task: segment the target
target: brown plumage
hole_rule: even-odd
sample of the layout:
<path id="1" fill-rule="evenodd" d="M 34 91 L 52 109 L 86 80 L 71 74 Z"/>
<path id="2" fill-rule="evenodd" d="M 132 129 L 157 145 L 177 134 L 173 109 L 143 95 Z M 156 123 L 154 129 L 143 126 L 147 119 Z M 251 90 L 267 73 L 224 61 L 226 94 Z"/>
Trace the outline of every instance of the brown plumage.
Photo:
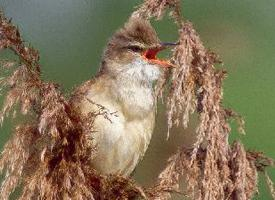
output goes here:
<path id="1" fill-rule="evenodd" d="M 94 124 L 95 132 L 91 133 L 93 138 L 92 142 L 97 146 L 97 155 L 91 164 L 98 170 L 103 173 L 118 173 L 127 176 L 132 172 L 139 161 L 143 156 L 149 144 L 153 130 L 155 121 L 155 100 L 153 88 L 153 82 L 157 80 L 161 73 L 160 66 L 155 63 L 158 59 L 154 56 L 160 49 L 161 45 L 156 33 L 148 21 L 138 18 L 132 17 L 125 25 L 112 36 L 103 55 L 100 71 L 94 79 L 84 83 L 81 87 L 77 88 L 72 102 L 82 115 L 86 115 L 91 112 L 104 108 L 109 114 L 97 117 Z M 146 57 L 148 50 L 152 50 L 151 56 Z"/>

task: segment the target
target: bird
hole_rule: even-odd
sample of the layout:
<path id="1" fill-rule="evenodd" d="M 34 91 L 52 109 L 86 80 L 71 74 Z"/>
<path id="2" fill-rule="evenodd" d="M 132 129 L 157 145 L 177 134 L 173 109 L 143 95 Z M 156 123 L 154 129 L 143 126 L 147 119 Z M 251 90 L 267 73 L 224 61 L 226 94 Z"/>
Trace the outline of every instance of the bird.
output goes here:
<path id="1" fill-rule="evenodd" d="M 155 30 L 147 19 L 139 17 L 130 17 L 123 27 L 117 30 L 109 40 L 103 53 L 99 71 L 92 79 L 87 81 L 77 88 L 75 90 L 72 100 L 73 107 L 78 109 L 80 114 L 84 116 L 103 108 L 109 112 L 108 117 L 101 115 L 97 116 L 94 121 L 91 141 L 96 147 L 96 154 L 91 163 L 92 167 L 103 174 L 119 174 L 126 177 L 130 175 L 134 170 L 136 166 L 143 157 L 147 149 L 151 139 L 155 123 L 156 107 L 154 84 L 159 78 L 165 69 L 174 66 L 167 60 L 157 58 L 157 53 L 169 46 L 177 45 L 174 43 L 161 43 Z"/>

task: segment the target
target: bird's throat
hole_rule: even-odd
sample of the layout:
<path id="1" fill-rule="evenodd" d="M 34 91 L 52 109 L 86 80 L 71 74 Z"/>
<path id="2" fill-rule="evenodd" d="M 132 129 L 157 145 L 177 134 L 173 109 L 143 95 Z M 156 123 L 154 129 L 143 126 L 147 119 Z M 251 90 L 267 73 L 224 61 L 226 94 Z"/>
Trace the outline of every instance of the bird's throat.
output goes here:
<path id="1" fill-rule="evenodd" d="M 116 96 L 120 103 L 123 111 L 127 117 L 132 119 L 137 118 L 142 118 L 144 117 L 154 110 L 154 100 L 155 102 L 154 93 L 152 87 L 148 87 L 145 85 L 138 85 L 127 82 L 117 82 L 115 87 L 113 91 L 116 92 Z"/>
<path id="2" fill-rule="evenodd" d="M 134 118 L 141 118 L 145 116 L 154 109 L 155 100 L 154 95 L 153 84 L 155 80 L 157 80 L 160 75 L 159 67 L 152 65 L 145 62 L 140 59 L 134 61 L 123 69 L 120 73 L 118 73 L 112 85 L 112 91 L 121 104 L 125 113 L 127 113 L 127 116 Z"/>
<path id="3" fill-rule="evenodd" d="M 130 63 L 123 66 L 121 71 L 117 74 L 118 78 L 124 81 L 128 81 L 133 84 L 141 85 L 144 84 L 148 85 L 148 88 L 152 86 L 154 81 L 155 81 L 159 78 L 161 73 L 160 69 L 156 64 L 148 62 L 149 61 L 145 60 L 141 57 L 137 57 Z"/>

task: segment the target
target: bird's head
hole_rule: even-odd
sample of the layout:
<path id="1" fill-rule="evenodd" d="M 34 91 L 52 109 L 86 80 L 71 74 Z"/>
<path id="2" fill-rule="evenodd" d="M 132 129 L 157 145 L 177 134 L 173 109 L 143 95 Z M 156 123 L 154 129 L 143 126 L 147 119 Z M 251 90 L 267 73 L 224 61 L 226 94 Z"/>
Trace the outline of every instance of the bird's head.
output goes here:
<path id="1" fill-rule="evenodd" d="M 134 79 L 142 81 L 153 81 L 157 79 L 161 73 L 161 68 L 171 67 L 173 65 L 169 61 L 163 60 L 157 58 L 157 53 L 164 49 L 168 46 L 176 45 L 172 43 L 161 43 L 154 29 L 148 21 L 144 19 L 136 17 L 131 17 L 124 27 L 115 32 L 109 41 L 103 55 L 102 62 L 101 70 L 114 76 L 124 76 L 131 77 L 134 81 Z"/>

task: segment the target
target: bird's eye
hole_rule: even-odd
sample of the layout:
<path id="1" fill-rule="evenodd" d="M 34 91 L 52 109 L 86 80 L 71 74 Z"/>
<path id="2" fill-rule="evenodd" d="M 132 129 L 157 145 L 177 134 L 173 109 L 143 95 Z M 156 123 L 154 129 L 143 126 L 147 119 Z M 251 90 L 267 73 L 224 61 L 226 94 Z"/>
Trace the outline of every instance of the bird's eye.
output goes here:
<path id="1" fill-rule="evenodd" d="M 138 46 L 135 45 L 131 46 L 130 46 L 127 48 L 134 52 L 142 52 L 143 50 L 144 49 Z"/>

